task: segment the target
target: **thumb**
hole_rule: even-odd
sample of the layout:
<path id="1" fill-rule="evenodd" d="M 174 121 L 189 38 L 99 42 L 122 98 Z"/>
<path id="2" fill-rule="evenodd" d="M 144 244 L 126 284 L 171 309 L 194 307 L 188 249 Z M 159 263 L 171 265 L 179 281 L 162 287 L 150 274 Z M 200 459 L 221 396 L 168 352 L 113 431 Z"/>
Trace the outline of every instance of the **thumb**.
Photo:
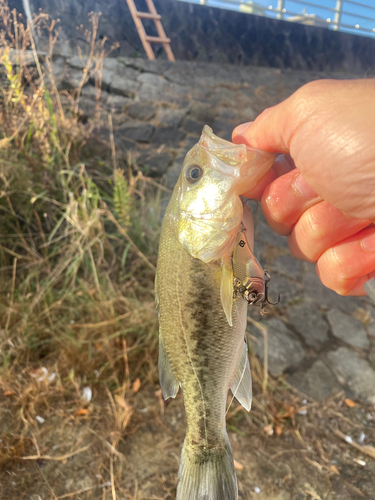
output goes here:
<path id="1" fill-rule="evenodd" d="M 233 144 L 244 144 L 264 151 L 282 153 L 286 154 L 290 152 L 290 141 L 292 134 L 290 124 L 296 122 L 290 119 L 290 112 L 287 100 L 262 112 L 253 122 L 244 123 L 235 128 L 232 135 Z M 293 125 L 293 130 L 296 128 Z"/>

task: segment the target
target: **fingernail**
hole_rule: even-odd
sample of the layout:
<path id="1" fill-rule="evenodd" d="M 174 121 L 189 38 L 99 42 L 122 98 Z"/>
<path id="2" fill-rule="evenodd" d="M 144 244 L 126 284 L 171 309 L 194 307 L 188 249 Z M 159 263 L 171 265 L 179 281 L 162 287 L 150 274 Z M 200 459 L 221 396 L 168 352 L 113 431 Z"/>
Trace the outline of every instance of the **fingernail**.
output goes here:
<path id="1" fill-rule="evenodd" d="M 297 191 L 303 198 L 308 199 L 314 198 L 318 196 L 316 193 L 310 186 L 303 178 L 301 174 L 300 174 L 294 179 L 293 184 L 294 187 Z"/>
<path id="2" fill-rule="evenodd" d="M 253 122 L 246 122 L 248 123 L 244 123 L 236 127 L 233 132 L 233 136 L 242 135 L 243 135 Z"/>
<path id="3" fill-rule="evenodd" d="M 364 238 L 361 243 L 363 248 L 370 252 L 375 252 L 375 234 L 370 234 L 370 235 Z"/>

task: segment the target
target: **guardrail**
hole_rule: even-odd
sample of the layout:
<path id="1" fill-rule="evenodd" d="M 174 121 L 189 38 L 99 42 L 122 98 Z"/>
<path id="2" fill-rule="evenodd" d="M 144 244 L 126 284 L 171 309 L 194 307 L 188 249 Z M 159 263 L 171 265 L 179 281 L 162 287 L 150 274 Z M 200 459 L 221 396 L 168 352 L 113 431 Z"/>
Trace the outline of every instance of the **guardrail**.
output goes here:
<path id="1" fill-rule="evenodd" d="M 296 0 L 259 0 L 255 1 L 241 0 L 179 0 L 209 6 L 227 9 L 284 20 L 349 32 L 368 36 L 375 37 L 375 4 L 374 0 L 364 0 L 365 4 L 354 0 L 320 0 L 324 5 L 314 1 Z M 302 11 L 297 12 L 301 6 Z"/>

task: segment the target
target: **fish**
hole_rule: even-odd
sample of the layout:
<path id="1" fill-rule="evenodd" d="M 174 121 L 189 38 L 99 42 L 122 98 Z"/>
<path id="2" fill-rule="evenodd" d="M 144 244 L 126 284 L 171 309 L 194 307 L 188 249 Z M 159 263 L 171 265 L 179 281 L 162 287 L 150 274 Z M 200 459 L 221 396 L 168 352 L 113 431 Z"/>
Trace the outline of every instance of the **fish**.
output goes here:
<path id="1" fill-rule="evenodd" d="M 187 425 L 178 474 L 177 500 L 236 500 L 238 496 L 232 452 L 225 424 L 226 404 L 229 389 L 246 410 L 250 411 L 252 398 L 251 375 L 245 339 L 248 303 L 265 301 L 266 275 L 253 254 L 254 238 L 251 210 L 239 195 L 250 190 L 272 165 L 276 155 L 226 141 L 217 137 L 206 124 L 198 142 L 187 154 L 163 219 L 159 247 L 155 286 L 156 303 L 159 315 L 159 379 L 164 399 L 175 398 L 181 386 L 183 394 Z M 257 274 L 253 287 L 249 273 Z"/>

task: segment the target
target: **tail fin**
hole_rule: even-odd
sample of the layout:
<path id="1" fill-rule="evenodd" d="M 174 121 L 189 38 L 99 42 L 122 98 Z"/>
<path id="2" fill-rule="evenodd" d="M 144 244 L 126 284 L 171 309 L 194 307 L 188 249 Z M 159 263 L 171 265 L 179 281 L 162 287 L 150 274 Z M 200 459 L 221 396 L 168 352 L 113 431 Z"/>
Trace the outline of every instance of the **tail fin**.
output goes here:
<path id="1" fill-rule="evenodd" d="M 234 468 L 232 453 L 227 435 L 222 447 L 209 450 L 193 450 L 187 449 L 185 441 L 182 451 L 178 477 L 177 495 L 176 500 L 237 500 L 238 496 L 237 483 Z"/>

